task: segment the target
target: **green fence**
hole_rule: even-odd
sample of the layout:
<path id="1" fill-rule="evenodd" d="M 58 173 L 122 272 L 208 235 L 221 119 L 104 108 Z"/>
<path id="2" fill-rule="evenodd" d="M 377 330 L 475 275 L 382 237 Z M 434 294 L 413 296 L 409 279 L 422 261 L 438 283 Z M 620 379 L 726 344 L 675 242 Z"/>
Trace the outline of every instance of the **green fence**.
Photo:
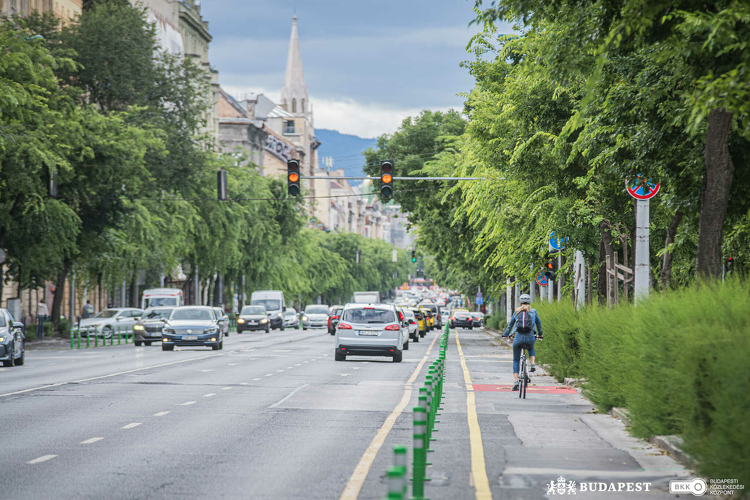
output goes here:
<path id="1" fill-rule="evenodd" d="M 73 349 L 96 347 L 100 347 L 100 337 L 101 335 L 101 346 L 104 347 L 108 345 L 112 346 L 115 345 L 115 337 L 118 345 L 132 343 L 133 339 L 133 332 L 132 328 L 117 327 L 115 330 L 114 328 L 108 338 L 103 332 L 100 336 L 98 330 L 82 328 L 72 328 L 70 336 L 70 348 Z M 81 336 L 82 332 L 85 336 L 85 346 L 82 340 Z"/>

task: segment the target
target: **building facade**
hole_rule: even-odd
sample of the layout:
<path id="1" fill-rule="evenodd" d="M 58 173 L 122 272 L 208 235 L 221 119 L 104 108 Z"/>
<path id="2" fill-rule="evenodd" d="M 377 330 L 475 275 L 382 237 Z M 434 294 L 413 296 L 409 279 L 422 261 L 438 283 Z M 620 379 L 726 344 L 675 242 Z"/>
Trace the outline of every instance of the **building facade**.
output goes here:
<path id="1" fill-rule="evenodd" d="M 33 12 L 45 13 L 46 12 L 53 12 L 55 16 L 61 19 L 63 24 L 67 25 L 77 16 L 81 14 L 83 6 L 83 0 L 0 0 L 0 16 L 9 17 L 16 15 L 26 16 Z"/>

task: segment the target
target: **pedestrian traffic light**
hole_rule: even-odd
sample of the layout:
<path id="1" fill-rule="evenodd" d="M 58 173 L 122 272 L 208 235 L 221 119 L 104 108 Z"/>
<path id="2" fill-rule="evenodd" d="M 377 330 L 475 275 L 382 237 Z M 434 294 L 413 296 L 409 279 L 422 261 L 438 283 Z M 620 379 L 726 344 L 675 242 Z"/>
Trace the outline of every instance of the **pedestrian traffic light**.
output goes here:
<path id="1" fill-rule="evenodd" d="M 393 165 L 391 161 L 383 161 L 381 164 L 381 185 L 380 190 L 382 196 L 389 197 L 393 195 Z"/>
<path id="2" fill-rule="evenodd" d="M 547 252 L 546 260 L 543 266 L 543 273 L 550 281 L 554 281 L 556 278 L 556 273 L 558 269 L 557 262 L 557 254 L 552 252 Z"/>
<path id="3" fill-rule="evenodd" d="M 288 181 L 288 194 L 292 196 L 298 196 L 300 193 L 300 168 L 299 161 L 295 159 L 290 159 L 287 163 L 288 176 L 287 174 Z"/>
<path id="4" fill-rule="evenodd" d="M 217 196 L 218 200 L 223 201 L 227 200 L 227 173 L 225 169 L 220 169 L 217 173 Z"/>
<path id="5" fill-rule="evenodd" d="M 412 255 L 411 259 L 412 263 L 416 263 L 417 261 L 416 254 L 416 250 L 412 250 Z"/>

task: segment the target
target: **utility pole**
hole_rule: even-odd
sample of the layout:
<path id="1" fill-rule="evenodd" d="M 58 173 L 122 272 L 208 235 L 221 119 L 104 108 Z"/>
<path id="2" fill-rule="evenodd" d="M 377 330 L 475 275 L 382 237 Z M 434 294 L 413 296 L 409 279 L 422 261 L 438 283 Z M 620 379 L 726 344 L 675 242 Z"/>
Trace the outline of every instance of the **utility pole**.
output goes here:
<path id="1" fill-rule="evenodd" d="M 506 323 L 510 322 L 512 315 L 512 303 L 513 305 L 512 296 L 511 279 L 507 277 L 506 286 Z"/>

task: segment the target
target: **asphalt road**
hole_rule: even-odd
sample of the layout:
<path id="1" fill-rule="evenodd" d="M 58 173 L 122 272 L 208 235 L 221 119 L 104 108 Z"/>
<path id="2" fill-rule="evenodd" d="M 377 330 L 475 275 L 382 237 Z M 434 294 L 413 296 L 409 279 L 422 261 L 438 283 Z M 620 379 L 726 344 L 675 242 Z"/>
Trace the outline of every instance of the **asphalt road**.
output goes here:
<path id="1" fill-rule="evenodd" d="M 383 358 L 352 357 L 346 362 L 333 361 L 333 338 L 322 330 L 232 334 L 221 351 L 179 348 L 173 352 L 162 352 L 159 346 L 141 347 L 126 345 L 92 349 L 27 351 L 26 366 L 0 369 L 0 499 L 215 499 L 336 499 L 340 498 L 383 499 L 386 493 L 385 471 L 392 463 L 392 446 L 411 443 L 413 406 L 426 371 L 425 363 L 436 358 L 435 331 L 405 352 L 402 364 Z M 482 331 L 463 331 L 451 332 L 445 400 L 428 473 L 427 497 L 434 499 L 480 498 L 483 473 L 492 498 L 545 498 L 548 483 L 562 475 L 568 480 L 651 481 L 651 494 L 596 494 L 587 498 L 675 498 L 665 492 L 669 478 L 690 476 L 687 471 L 643 442 L 629 437 L 618 420 L 592 413 L 592 405 L 577 393 L 530 392 L 525 401 L 497 386 L 512 382 L 509 350 Z M 541 387 L 557 385 L 541 374 L 532 380 Z"/>

